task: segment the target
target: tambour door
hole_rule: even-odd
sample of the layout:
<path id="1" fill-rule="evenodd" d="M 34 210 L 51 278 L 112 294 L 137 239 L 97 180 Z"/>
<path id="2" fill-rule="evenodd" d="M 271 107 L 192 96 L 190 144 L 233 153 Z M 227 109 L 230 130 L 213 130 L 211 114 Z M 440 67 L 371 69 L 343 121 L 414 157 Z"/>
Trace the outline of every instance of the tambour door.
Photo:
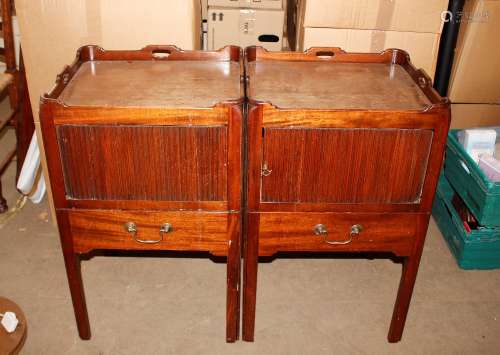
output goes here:
<path id="1" fill-rule="evenodd" d="M 263 129 L 263 150 L 261 178 L 261 202 L 282 203 L 345 203 L 408 204 L 420 202 L 434 131 L 425 129 L 345 128 L 267 127 Z"/>
<path id="2" fill-rule="evenodd" d="M 61 157 L 65 188 L 67 198 L 77 200 L 148 200 L 179 201 L 227 201 L 227 163 L 228 139 L 227 126 L 169 126 L 155 125 L 149 126 L 127 125 L 61 125 L 56 127 L 57 136 Z"/>

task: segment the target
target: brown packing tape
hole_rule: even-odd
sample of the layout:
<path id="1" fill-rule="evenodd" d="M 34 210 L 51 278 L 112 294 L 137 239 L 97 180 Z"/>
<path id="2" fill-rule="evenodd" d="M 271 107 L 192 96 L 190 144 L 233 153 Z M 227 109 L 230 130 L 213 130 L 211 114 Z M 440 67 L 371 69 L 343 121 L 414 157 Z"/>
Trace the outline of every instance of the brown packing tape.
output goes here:
<path id="1" fill-rule="evenodd" d="M 85 2 L 86 10 L 86 28 L 87 36 L 82 38 L 82 43 L 90 44 L 101 43 L 103 38 L 102 31 L 101 0 L 88 0 Z"/>
<path id="2" fill-rule="evenodd" d="M 377 14 L 376 25 L 376 29 L 383 28 L 390 28 L 393 21 L 395 11 L 396 1 L 392 0 L 380 0 Z"/>
<path id="3" fill-rule="evenodd" d="M 392 23 L 395 10 L 395 0 L 380 0 L 377 15 L 376 24 L 376 28 L 386 28 L 390 27 Z M 373 52 L 379 52 L 385 49 L 386 37 L 386 31 L 379 31 L 374 29 L 371 40 L 370 51 Z"/>
<path id="4" fill-rule="evenodd" d="M 303 51 L 307 48 L 304 48 L 304 34 L 305 28 L 303 24 L 304 24 L 304 17 L 306 6 L 306 1 L 308 0 L 297 0 L 298 2 L 297 8 L 296 23 L 296 27 L 297 31 L 296 38 L 297 43 L 296 44 L 296 50 L 301 51 Z"/>
<path id="5" fill-rule="evenodd" d="M 376 53 L 381 51 L 385 49 L 386 37 L 386 31 L 382 31 L 374 30 L 371 33 L 370 52 Z"/>

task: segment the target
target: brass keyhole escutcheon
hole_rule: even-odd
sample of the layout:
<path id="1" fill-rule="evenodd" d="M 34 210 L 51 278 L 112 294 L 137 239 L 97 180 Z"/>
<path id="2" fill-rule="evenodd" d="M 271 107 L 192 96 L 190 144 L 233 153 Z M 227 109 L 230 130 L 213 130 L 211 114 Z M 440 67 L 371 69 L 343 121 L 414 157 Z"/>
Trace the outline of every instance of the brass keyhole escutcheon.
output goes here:
<path id="1" fill-rule="evenodd" d="M 261 175 L 265 177 L 269 176 L 270 174 L 271 176 L 272 170 L 268 168 L 267 162 L 263 162 L 265 163 L 262 166 L 261 171 Z"/>

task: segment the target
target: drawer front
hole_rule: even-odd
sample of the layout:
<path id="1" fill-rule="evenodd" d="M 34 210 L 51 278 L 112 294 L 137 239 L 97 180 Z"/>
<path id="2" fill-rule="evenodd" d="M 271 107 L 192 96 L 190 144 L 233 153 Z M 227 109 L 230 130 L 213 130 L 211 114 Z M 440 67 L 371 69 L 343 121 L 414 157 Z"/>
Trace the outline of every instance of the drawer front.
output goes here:
<path id="1" fill-rule="evenodd" d="M 424 217 L 424 214 L 415 214 L 393 213 L 389 214 L 369 213 L 260 213 L 259 234 L 259 255 L 271 255 L 280 251 L 364 251 L 391 252 L 400 256 L 409 255 L 415 242 L 418 219 Z"/>
<path id="2" fill-rule="evenodd" d="M 60 148 L 66 196 L 74 200 L 107 200 L 190 201 L 227 201 L 227 126 L 125 126 L 62 125 L 57 127 L 57 137 Z"/>
<path id="3" fill-rule="evenodd" d="M 414 129 L 382 129 L 308 128 L 264 128 L 262 174 L 261 201 L 268 203 L 310 203 L 397 204 L 406 203 L 419 204 L 426 173 L 433 134 L 432 130 Z"/>
<path id="4" fill-rule="evenodd" d="M 79 253 L 85 253 L 95 249 L 153 250 L 208 251 L 215 255 L 226 255 L 228 248 L 228 213 L 180 212 L 157 212 L 143 211 L 133 212 L 98 210 L 88 210 L 84 211 L 69 211 L 68 215 L 75 251 Z"/>

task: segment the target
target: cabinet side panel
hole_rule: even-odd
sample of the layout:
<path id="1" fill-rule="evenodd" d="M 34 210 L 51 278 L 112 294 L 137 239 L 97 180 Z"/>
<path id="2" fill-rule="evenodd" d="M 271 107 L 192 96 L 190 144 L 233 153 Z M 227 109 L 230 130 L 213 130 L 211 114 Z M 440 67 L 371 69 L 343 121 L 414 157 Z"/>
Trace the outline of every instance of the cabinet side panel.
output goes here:
<path id="1" fill-rule="evenodd" d="M 433 134 L 432 130 L 406 129 L 341 129 L 271 128 L 264 131 L 264 163 L 268 170 L 262 178 L 262 187 L 261 200 L 265 202 L 357 203 L 419 203 L 428 161 Z"/>
<path id="2" fill-rule="evenodd" d="M 60 147 L 67 198 L 76 199 L 99 200 L 154 200 L 177 201 L 227 201 L 227 128 L 222 126 L 187 127 L 175 126 L 106 126 L 65 125 L 57 127 L 58 142 Z"/>

